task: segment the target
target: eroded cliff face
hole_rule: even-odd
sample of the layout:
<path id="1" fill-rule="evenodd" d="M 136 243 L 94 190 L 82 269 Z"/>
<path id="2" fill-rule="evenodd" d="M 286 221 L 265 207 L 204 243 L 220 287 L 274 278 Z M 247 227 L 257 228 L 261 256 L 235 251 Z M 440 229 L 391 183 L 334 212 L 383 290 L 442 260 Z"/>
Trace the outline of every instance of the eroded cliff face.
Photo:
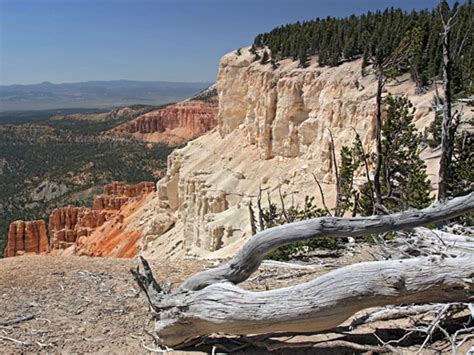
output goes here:
<path id="1" fill-rule="evenodd" d="M 331 207 L 334 202 L 334 179 L 330 148 L 330 129 L 333 134 L 337 155 L 343 145 L 352 145 L 357 131 L 360 135 L 366 151 L 371 151 L 374 142 L 376 78 L 372 75 L 361 76 L 361 61 L 348 62 L 333 68 L 317 66 L 315 59 L 308 68 L 300 69 L 290 60 L 281 61 L 277 69 L 253 61 L 249 50 L 243 50 L 241 55 L 230 53 L 222 58 L 217 81 L 219 104 L 218 131 L 213 131 L 189 143 L 169 156 L 167 176 L 158 183 L 156 196 L 151 200 L 142 216 L 145 226 L 149 225 L 155 216 L 166 212 L 175 216 L 176 221 L 171 229 L 164 234 L 145 228 L 144 250 L 148 257 L 176 257 L 180 256 L 223 257 L 231 255 L 250 235 L 249 213 L 248 204 L 253 200 L 254 206 L 260 188 L 264 189 L 263 202 L 267 204 L 267 191 L 271 200 L 280 203 L 277 186 L 281 186 L 286 204 L 301 204 L 306 195 L 314 196 L 320 204 L 319 194 L 311 174 L 315 174 L 322 183 L 327 202 Z M 386 85 L 387 92 L 407 95 L 417 109 L 415 118 L 418 128 L 423 128 L 434 118 L 430 108 L 433 92 L 415 95 L 415 85 L 405 76 Z"/>
<path id="2" fill-rule="evenodd" d="M 57 254 L 73 254 L 95 256 L 134 257 L 138 251 L 138 242 L 141 237 L 140 231 L 130 230 L 127 227 L 130 222 L 128 219 L 142 206 L 145 201 L 155 190 L 155 184 L 151 182 L 143 182 L 133 185 L 126 184 L 121 182 L 114 182 L 104 186 L 103 194 L 95 197 L 92 208 L 78 208 L 70 206 L 54 210 L 50 217 L 50 229 L 51 249 Z"/>
<path id="3" fill-rule="evenodd" d="M 314 59 L 308 68 L 300 69 L 290 60 L 281 61 L 277 69 L 253 61 L 249 50 L 242 50 L 242 55 L 228 54 L 222 58 L 217 81 L 219 103 L 218 128 L 188 143 L 186 147 L 176 150 L 169 156 L 166 175 L 157 183 L 156 192 L 148 192 L 152 185 L 142 188 L 145 193 L 139 197 L 129 197 L 135 193 L 118 185 L 108 187 L 95 201 L 92 210 L 80 212 L 85 215 L 94 211 L 108 211 L 103 223 L 84 231 L 74 227 L 76 235 L 65 232 L 60 242 L 66 242 L 66 252 L 96 256 L 110 256 L 131 257 L 141 251 L 149 258 L 203 257 L 216 258 L 231 256 L 250 236 L 249 203 L 255 204 L 261 188 L 264 206 L 268 204 L 267 193 L 270 200 L 280 205 L 279 186 L 287 206 L 301 205 L 307 195 L 315 197 L 315 203 L 320 204 L 320 194 L 311 174 L 315 174 L 321 183 L 329 206 L 334 206 L 334 169 L 331 159 L 329 129 L 334 137 L 335 147 L 338 156 L 343 145 L 352 145 L 356 131 L 360 134 L 365 150 L 372 151 L 374 143 L 376 78 L 372 75 L 361 76 L 361 61 L 348 62 L 333 68 L 317 66 Z M 416 108 L 415 121 L 418 128 L 424 128 L 435 116 L 430 110 L 433 91 L 415 96 L 415 85 L 405 76 L 386 85 L 386 92 L 407 95 Z M 150 118 L 133 134 L 161 134 L 139 132 L 162 128 Z M 435 173 L 437 164 L 428 165 L 428 174 Z M 80 211 L 76 216 L 60 218 L 79 221 Z M 67 243 L 75 238 L 74 246 L 67 247 Z M 366 182 L 362 176 L 356 183 Z"/>
<path id="4" fill-rule="evenodd" d="M 133 185 L 129 185 L 122 182 L 114 182 L 104 186 L 104 193 L 94 197 L 92 209 L 95 210 L 119 210 L 132 198 L 139 197 L 154 192 L 156 188 L 155 183 L 151 182 L 143 182 Z"/>
<path id="5" fill-rule="evenodd" d="M 54 209 L 51 213 L 49 219 L 49 244 L 47 239 L 46 225 L 43 220 L 25 222 L 21 221 L 13 222 L 10 226 L 8 243 L 5 253 L 5 257 L 33 253 L 40 254 L 48 252 L 53 255 L 69 255 L 73 254 L 93 256 L 108 256 L 129 258 L 136 256 L 139 250 L 139 242 L 142 236 L 140 229 L 134 222 L 142 211 L 143 206 L 153 195 L 156 190 L 156 185 L 152 182 L 144 182 L 132 185 L 119 182 L 115 182 L 104 186 L 103 194 L 95 197 L 92 208 L 70 206 Z M 169 222 L 174 219 L 170 215 Z"/>
<path id="6" fill-rule="evenodd" d="M 109 211 L 97 210 L 93 210 L 89 208 L 80 208 L 72 206 L 65 207 L 54 209 L 50 215 L 49 220 L 49 225 L 50 245 L 52 250 L 59 249 L 67 249 L 68 247 L 75 246 L 78 239 L 82 237 L 87 237 L 91 235 L 93 231 L 105 223 L 113 214 Z"/>
<path id="7" fill-rule="evenodd" d="M 111 196 L 122 196 L 130 198 L 138 197 L 155 191 L 156 189 L 155 183 L 151 182 L 141 182 L 137 184 L 130 185 L 122 182 L 114 182 L 104 186 L 104 195 Z"/>
<path id="8" fill-rule="evenodd" d="M 162 142 L 174 144 L 179 144 L 199 136 L 213 129 L 217 124 L 217 119 L 218 105 L 215 99 L 204 100 L 189 100 L 170 105 L 165 108 L 150 112 L 140 116 L 133 120 L 118 127 L 112 131 L 116 134 L 130 134 L 142 140 L 153 142 Z"/>
<path id="9" fill-rule="evenodd" d="M 48 252 L 49 249 L 46 231 L 46 224 L 44 220 L 37 220 L 33 221 L 16 221 L 10 224 L 7 246 L 4 252 L 4 257 L 11 257 L 31 253 L 40 254 Z"/>

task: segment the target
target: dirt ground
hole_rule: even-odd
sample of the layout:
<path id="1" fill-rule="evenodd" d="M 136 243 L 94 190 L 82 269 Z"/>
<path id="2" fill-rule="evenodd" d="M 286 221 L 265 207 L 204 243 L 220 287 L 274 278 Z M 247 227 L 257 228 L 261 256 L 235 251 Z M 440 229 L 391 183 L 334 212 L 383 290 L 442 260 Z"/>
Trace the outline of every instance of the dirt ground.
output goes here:
<path id="1" fill-rule="evenodd" d="M 0 259 L 0 322 L 31 316 L 32 319 L 9 326 L 0 326 L 0 352 L 14 353 L 26 351 L 65 352 L 105 352 L 142 353 L 147 352 L 143 345 L 153 343 L 153 338 L 145 332 L 153 329 L 152 320 L 143 296 L 138 293 L 138 289 L 128 270 L 137 265 L 137 261 L 110 258 L 27 256 Z M 179 265 L 152 263 L 159 277 L 165 269 L 171 280 L 181 281 L 185 275 L 204 268 L 204 262 L 183 262 Z"/>
<path id="2" fill-rule="evenodd" d="M 31 256 L 0 259 L 0 353 L 44 352 L 79 353 L 89 352 L 138 354 L 148 353 L 155 348 L 153 337 L 149 333 L 154 327 L 147 303 L 131 276 L 129 269 L 137 266 L 139 261 L 110 258 Z M 340 266 L 372 259 L 370 248 L 357 248 L 352 252 L 345 251 L 341 256 L 324 253 L 314 256 L 310 261 L 311 265 L 320 265 L 312 269 L 294 269 L 268 264 L 244 283 L 241 287 L 257 290 L 287 286 L 311 279 Z M 158 281 L 171 281 L 176 286 L 191 274 L 214 265 L 207 261 L 185 260 L 178 262 L 160 262 L 152 260 L 151 264 Z M 275 353 L 354 353 L 354 351 L 345 351 L 343 346 L 334 348 L 302 348 L 279 351 Z M 359 330 L 360 336 L 371 336 L 370 344 L 380 345 L 372 333 L 379 329 L 386 330 L 386 325 L 375 324 Z M 319 336 L 284 338 L 293 343 L 312 341 L 322 342 L 335 338 L 327 333 Z M 449 344 L 441 340 L 426 347 L 428 353 L 449 351 Z M 262 349 L 246 346 L 239 353 L 263 353 Z M 406 347 L 404 352 L 416 351 L 417 347 Z M 275 350 L 278 350 L 281 339 L 275 339 Z M 370 347 L 355 352 L 368 352 Z M 462 349 L 470 349 L 468 341 Z"/>

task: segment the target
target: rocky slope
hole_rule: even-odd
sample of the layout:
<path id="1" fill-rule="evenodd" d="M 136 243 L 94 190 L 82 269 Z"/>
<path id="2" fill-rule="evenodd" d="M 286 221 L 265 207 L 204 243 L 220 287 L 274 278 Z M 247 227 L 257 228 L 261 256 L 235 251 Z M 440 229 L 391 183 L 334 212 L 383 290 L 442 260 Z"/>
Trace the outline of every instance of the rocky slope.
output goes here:
<path id="1" fill-rule="evenodd" d="M 146 200 L 155 190 L 155 184 L 151 182 L 143 182 L 132 186 L 118 181 L 104 186 L 104 194 L 95 197 L 92 208 L 68 206 L 54 209 L 49 217 L 49 244 L 47 238 L 46 225 L 43 220 L 26 222 L 20 221 L 15 222 L 10 225 L 7 247 L 5 251 L 5 257 L 20 255 L 27 253 L 62 255 L 80 254 L 78 255 L 100 256 L 133 257 L 138 253 L 138 244 L 141 234 L 137 231 L 127 229 L 128 218 L 134 214 L 135 210 L 139 210 Z"/>
<path id="2" fill-rule="evenodd" d="M 156 190 L 131 203 L 123 195 L 125 190 L 118 186 L 107 187 L 94 203 L 93 211 L 113 211 L 111 216 L 101 216 L 105 221 L 92 231 L 77 231 L 73 242 L 68 241 L 67 232 L 61 241 L 66 243 L 62 254 L 129 257 L 136 255 L 140 248 L 148 258 L 169 258 L 196 257 L 217 258 L 231 256 L 250 235 L 249 204 L 256 201 L 259 191 L 263 191 L 263 204 L 268 204 L 267 193 L 271 200 L 280 204 L 279 187 L 286 205 L 301 205 L 307 195 L 316 197 L 316 203 L 320 204 L 320 196 L 311 174 L 315 174 L 321 183 L 329 206 L 333 206 L 335 177 L 330 148 L 330 130 L 333 134 L 337 155 L 343 145 L 352 145 L 356 131 L 360 134 L 365 150 L 370 152 L 374 147 L 376 78 L 371 73 L 361 76 L 361 60 L 342 64 L 337 67 L 319 67 L 313 59 L 309 68 L 301 69 L 291 60 L 281 61 L 275 70 L 271 64 L 261 65 L 245 48 L 241 54 L 231 53 L 221 59 L 217 85 L 219 107 L 217 119 L 218 127 L 169 155 L 166 176 L 157 183 Z M 415 94 L 415 86 L 407 74 L 386 84 L 386 93 L 407 95 L 416 108 L 415 123 L 420 130 L 426 127 L 435 116 L 432 110 L 433 90 L 428 90 L 421 94 Z M 136 134 L 162 134 L 171 131 L 149 133 L 162 124 L 172 130 L 182 123 L 170 124 L 163 114 L 149 113 L 157 116 L 140 116 L 135 123 Z M 424 153 L 430 179 L 436 188 L 437 153 L 426 149 Z M 167 110 L 183 118 L 180 122 L 189 122 L 184 112 L 193 105 L 191 100 Z M 356 180 L 356 184 L 366 182 L 362 176 Z"/>
<path id="3" fill-rule="evenodd" d="M 217 124 L 217 113 L 218 109 L 216 99 L 212 97 L 205 100 L 186 100 L 173 105 L 141 115 L 135 119 L 119 126 L 111 131 L 112 134 L 121 135 L 131 135 L 139 139 L 151 142 L 164 142 L 172 144 L 180 144 L 184 142 L 197 137 L 214 128 Z"/>
<path id="4" fill-rule="evenodd" d="M 165 168 L 167 155 L 173 150 L 167 145 L 140 142 L 134 139 L 126 139 L 102 135 L 97 125 L 103 128 L 101 123 L 106 123 L 109 128 L 109 121 L 94 121 L 64 118 L 65 120 L 45 121 L 40 124 L 0 125 L 0 254 L 3 254 L 8 234 L 9 224 L 16 220 L 27 220 L 46 219 L 54 208 L 70 205 L 81 206 L 92 206 L 92 197 L 101 192 L 104 185 L 113 181 L 126 181 L 133 183 L 158 179 Z"/>
<path id="5" fill-rule="evenodd" d="M 82 237 L 88 237 L 97 228 L 104 224 L 112 215 L 109 211 L 97 210 L 93 210 L 89 208 L 80 208 L 72 206 L 68 206 L 66 207 L 58 208 L 53 210 L 49 218 L 49 224 L 50 246 L 51 250 L 64 249 L 75 245 L 78 239 Z"/>
<path id="6" fill-rule="evenodd" d="M 330 156 L 330 129 L 334 137 L 336 152 L 344 145 L 352 145 L 356 131 L 360 134 L 366 150 L 373 150 L 376 82 L 374 75 L 361 76 L 361 60 L 345 63 L 337 67 L 319 67 L 313 59 L 309 68 L 301 69 L 291 60 L 280 61 L 278 69 L 273 69 L 271 64 L 263 65 L 253 60 L 248 50 L 242 50 L 242 54 L 230 53 L 222 58 L 217 83 L 219 102 L 218 129 L 191 142 L 184 148 L 177 150 L 168 157 L 167 176 L 158 183 L 156 196 L 149 203 L 140 217 L 145 235 L 143 248 L 149 257 L 175 257 L 189 255 L 205 257 L 218 257 L 231 255 L 250 235 L 248 203 L 255 202 L 260 187 L 270 194 L 273 201 L 280 202 L 277 188 L 281 186 L 286 204 L 301 204 L 306 195 L 314 196 L 319 203 L 319 195 L 311 173 L 315 173 L 322 183 L 329 206 L 334 203 L 334 171 Z M 407 95 L 416 107 L 415 121 L 418 128 L 422 129 L 435 117 L 430 107 L 434 92 L 429 90 L 419 95 L 415 95 L 415 86 L 407 75 L 390 82 L 386 87 L 386 92 Z M 435 183 L 436 155 L 426 151 L 430 179 Z M 165 224 L 167 215 L 173 215 L 173 227 L 162 235 L 163 228 L 153 228 Z M 361 183 L 365 180 L 361 178 L 356 182 Z"/>

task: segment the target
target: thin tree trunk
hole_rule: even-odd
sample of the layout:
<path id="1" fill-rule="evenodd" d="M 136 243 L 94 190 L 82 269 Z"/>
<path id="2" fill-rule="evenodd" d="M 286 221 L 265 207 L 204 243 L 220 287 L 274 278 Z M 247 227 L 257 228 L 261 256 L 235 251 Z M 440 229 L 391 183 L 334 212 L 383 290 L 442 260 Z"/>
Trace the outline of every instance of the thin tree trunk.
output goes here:
<path id="1" fill-rule="evenodd" d="M 374 194 L 372 182 L 370 178 L 369 166 L 366 153 L 359 135 L 355 128 L 353 126 L 352 129 L 354 131 L 356 135 L 355 137 L 360 147 L 363 159 L 364 166 L 370 193 L 370 198 L 373 205 L 375 205 L 374 196 Z M 356 208 L 354 212 L 358 212 L 356 210 Z M 355 216 L 355 214 L 352 215 Z"/>
<path id="2" fill-rule="evenodd" d="M 289 217 L 287 213 L 283 196 L 281 192 L 281 184 L 278 188 L 279 195 L 280 199 L 280 201 L 282 208 L 282 212 L 286 222 L 289 223 L 290 221 Z"/>
<path id="3" fill-rule="evenodd" d="M 264 214 L 263 211 L 261 204 L 262 189 L 259 186 L 259 193 L 257 199 L 258 216 L 259 222 L 259 230 L 262 231 L 265 229 L 263 214 Z"/>
<path id="4" fill-rule="evenodd" d="M 451 93 L 450 89 L 451 79 L 451 69 L 450 46 L 449 40 L 450 30 L 450 19 L 447 23 L 443 23 L 444 28 L 443 35 L 443 101 L 443 117 L 442 126 L 441 149 L 441 154 L 439 166 L 438 196 L 438 200 L 442 200 L 446 198 L 448 193 L 448 185 L 451 174 L 451 168 L 453 149 L 452 119 L 451 108 Z"/>
<path id="5" fill-rule="evenodd" d="M 249 215 L 251 230 L 251 234 L 254 235 L 258 232 L 256 230 L 255 215 L 252 207 L 252 203 L 250 200 L 249 207 Z"/>
<path id="6" fill-rule="evenodd" d="M 382 95 L 384 84 L 384 79 L 383 75 L 379 73 L 378 78 L 376 100 L 376 163 L 374 175 L 374 191 L 375 195 L 374 214 L 377 214 L 378 210 L 377 205 L 381 206 L 383 203 L 381 189 L 381 183 L 380 181 L 382 165 L 382 140 L 381 136 L 382 122 Z"/>
<path id="7" fill-rule="evenodd" d="M 318 179 L 314 173 L 311 173 L 318 187 L 320 193 L 321 199 L 322 204 L 325 210 L 329 216 L 332 216 L 332 214 L 326 204 L 325 197 L 323 190 L 320 183 Z"/>
<path id="8" fill-rule="evenodd" d="M 341 183 L 338 169 L 336 156 L 334 140 L 333 137 L 332 132 L 328 127 L 327 129 L 328 131 L 330 136 L 331 146 L 331 151 L 332 165 L 333 163 L 336 179 L 336 209 L 335 207 L 336 213 L 340 204 L 341 194 Z"/>

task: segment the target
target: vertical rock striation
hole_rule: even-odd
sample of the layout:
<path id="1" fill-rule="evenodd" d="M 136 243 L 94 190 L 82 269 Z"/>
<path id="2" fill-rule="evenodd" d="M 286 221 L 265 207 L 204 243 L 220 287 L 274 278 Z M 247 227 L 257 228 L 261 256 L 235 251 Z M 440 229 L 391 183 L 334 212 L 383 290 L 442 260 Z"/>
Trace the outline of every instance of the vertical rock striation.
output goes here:
<path id="1" fill-rule="evenodd" d="M 217 124 L 217 117 L 218 107 L 215 99 L 205 100 L 188 100 L 177 103 L 158 110 L 147 113 L 114 129 L 112 132 L 116 134 L 130 134 L 148 141 L 165 142 L 173 144 L 181 143 L 199 136 L 213 129 Z"/>
<path id="2" fill-rule="evenodd" d="M 250 236 L 248 203 L 255 203 L 260 187 L 265 189 L 263 202 L 267 204 L 267 191 L 274 202 L 280 201 L 277 187 L 281 185 L 287 205 L 302 204 L 306 195 L 317 197 L 315 202 L 319 203 L 319 194 L 311 173 L 316 174 L 323 187 L 328 204 L 334 203 L 334 168 L 331 158 L 330 130 L 334 138 L 337 159 L 343 145 L 352 146 L 357 131 L 367 152 L 372 151 L 374 139 L 376 78 L 371 74 L 361 76 L 361 60 L 344 63 L 336 67 L 319 67 L 314 57 L 306 69 L 298 68 L 298 61 L 281 60 L 275 70 L 271 64 L 261 65 L 248 50 L 244 48 L 239 55 L 234 52 L 226 55 L 221 59 L 217 83 L 219 108 L 217 129 L 191 142 L 186 147 L 174 151 L 168 158 L 167 176 L 158 182 L 158 198 L 147 208 L 156 215 L 163 205 L 176 216 L 175 227 L 161 235 L 150 232 L 146 235 L 148 254 L 160 257 L 174 255 L 227 256 L 222 249 L 234 250 Z M 389 93 L 408 95 L 416 108 L 415 121 L 417 127 L 423 128 L 434 118 L 431 110 L 432 90 L 417 96 L 414 83 L 407 76 L 387 84 L 386 89 Z M 361 183 L 366 180 L 362 177 L 355 182 Z M 174 248 L 166 248 L 171 240 Z"/>
<path id="3" fill-rule="evenodd" d="M 86 255 L 94 255 L 98 253 L 88 242 L 88 238 L 92 236 L 96 230 L 107 222 L 121 223 L 124 221 L 126 213 L 122 213 L 122 209 L 129 204 L 135 202 L 143 197 L 148 195 L 156 190 L 155 182 L 143 182 L 131 185 L 121 182 L 113 182 L 104 186 L 102 195 L 95 196 L 92 208 L 80 208 L 72 206 L 63 207 L 53 210 L 50 216 L 49 221 L 50 242 L 52 250 L 65 249 L 72 246 L 78 247 L 79 252 Z M 102 239 L 106 240 L 110 233 L 100 235 Z M 96 241 L 93 245 L 97 245 Z"/>
<path id="4" fill-rule="evenodd" d="M 11 224 L 9 230 L 8 243 L 4 253 L 5 257 L 21 255 L 25 253 L 45 253 L 49 251 L 53 254 L 60 254 L 67 255 L 71 253 L 76 253 L 80 255 L 101 256 L 132 257 L 136 255 L 142 235 L 138 230 L 127 231 L 128 218 L 139 211 L 146 197 L 150 196 L 156 189 L 155 182 L 143 182 L 131 185 L 121 182 L 114 182 L 104 186 L 103 194 L 95 197 L 93 208 L 69 206 L 54 209 L 49 216 L 49 229 L 50 241 L 48 241 L 45 221 L 16 221 Z"/>
<path id="5" fill-rule="evenodd" d="M 106 222 L 111 215 L 108 211 L 103 211 L 93 210 L 89 208 L 79 208 L 72 206 L 65 207 L 54 209 L 50 215 L 49 220 L 50 245 L 52 249 L 65 249 L 75 244 L 79 238 L 84 236 L 87 237 L 97 228 Z"/>
<path id="6" fill-rule="evenodd" d="M 10 257 L 20 255 L 27 253 L 34 253 L 39 254 L 48 252 L 48 241 L 46 231 L 46 224 L 44 220 L 37 220 L 33 221 L 16 221 L 10 224 L 7 246 L 4 253 L 4 257 Z"/>
<path id="7" fill-rule="evenodd" d="M 155 191 L 156 187 L 155 183 L 151 182 L 141 182 L 137 184 L 131 185 L 121 182 L 114 182 L 105 185 L 103 191 L 104 195 L 108 195 L 123 196 L 131 198 L 140 196 Z"/>

